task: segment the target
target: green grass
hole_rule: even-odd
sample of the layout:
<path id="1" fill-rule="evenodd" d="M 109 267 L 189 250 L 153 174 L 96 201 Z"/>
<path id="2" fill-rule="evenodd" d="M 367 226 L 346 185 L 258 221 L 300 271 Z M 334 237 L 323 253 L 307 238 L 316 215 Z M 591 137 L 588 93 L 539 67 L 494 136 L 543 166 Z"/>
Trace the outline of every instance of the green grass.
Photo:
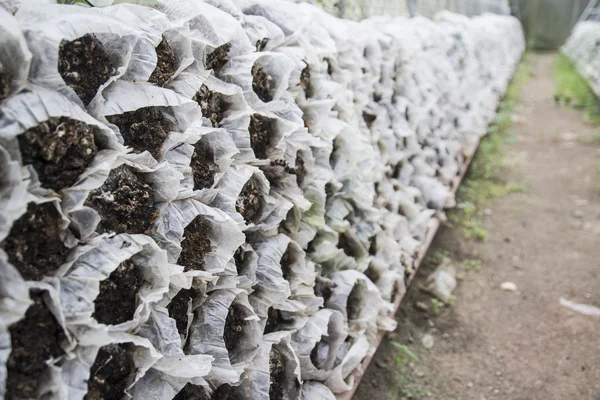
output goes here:
<path id="1" fill-rule="evenodd" d="M 397 368 L 396 373 L 396 386 L 390 391 L 389 398 L 391 400 L 395 400 L 399 398 L 424 398 L 430 394 L 428 389 L 405 376 L 406 370 L 405 360 L 410 359 L 418 363 L 419 358 L 408 346 L 393 340 L 389 343 L 398 350 L 396 361 Z"/>
<path id="2" fill-rule="evenodd" d="M 463 261 L 463 265 L 466 271 L 477 271 L 481 270 L 482 265 L 481 260 L 477 259 L 466 259 L 464 260 Z"/>
<path id="3" fill-rule="evenodd" d="M 564 103 L 573 107 L 584 111 L 585 121 L 589 123 L 600 127 L 600 102 L 584 78 L 580 75 L 575 66 L 565 54 L 558 54 L 556 60 L 554 71 L 554 77 L 556 84 L 555 101 Z"/>
<path id="4" fill-rule="evenodd" d="M 432 265 L 435 266 L 442 264 L 445 260 L 449 258 L 449 251 L 439 248 L 434 251 L 434 253 L 429 256 L 428 255 L 427 262 Z"/>
<path id="5" fill-rule="evenodd" d="M 588 84 L 585 78 L 580 75 L 575 66 L 565 54 L 558 54 L 554 70 L 554 77 L 556 85 L 556 91 L 554 97 L 557 102 L 566 104 L 584 112 L 584 118 L 587 123 L 596 126 L 600 126 L 600 101 Z M 600 132 L 597 133 L 582 141 L 586 144 L 600 144 Z M 600 193 L 600 164 L 596 171 L 596 188 Z"/>
<path id="6" fill-rule="evenodd" d="M 402 368 L 404 365 L 405 358 L 408 357 L 416 361 L 420 360 L 417 355 L 408 348 L 410 347 L 393 340 L 389 342 L 392 346 L 399 350 L 399 351 L 396 357 L 396 361 L 397 367 Z"/>
<path id="7" fill-rule="evenodd" d="M 595 126 L 600 126 L 600 101 L 588 84 L 584 77 L 580 75 L 575 66 L 565 54 L 558 54 L 554 71 L 554 77 L 556 84 L 555 101 L 564 103 L 584 112 L 584 120 L 588 123 Z M 583 140 L 584 144 L 600 144 L 600 132 Z M 596 171 L 596 190 L 600 192 L 600 164 Z"/>
<path id="8" fill-rule="evenodd" d="M 487 239 L 487 232 L 481 225 L 481 213 L 485 205 L 494 199 L 514 192 L 523 192 L 526 188 L 521 184 L 516 184 L 508 182 L 500 176 L 504 168 L 504 147 L 510 140 L 513 114 L 518 103 L 518 89 L 526 81 L 529 76 L 527 68 L 527 57 L 525 56 L 512 81 L 498 109 L 497 115 L 493 123 L 489 126 L 487 134 L 480 142 L 479 146 L 468 172 L 457 192 L 457 202 L 460 206 L 449 213 L 448 217 L 451 223 L 458 228 L 465 238 L 483 241 Z"/>
<path id="9" fill-rule="evenodd" d="M 436 298 L 431 298 L 430 300 L 432 304 L 432 310 L 434 314 L 435 315 L 439 315 L 444 307 L 445 307 L 445 303 L 443 301 L 439 300 Z"/>
<path id="10" fill-rule="evenodd" d="M 429 397 L 430 393 L 427 388 L 410 380 L 404 376 L 398 373 L 397 378 L 398 385 L 401 387 L 401 395 L 396 397 L 390 397 L 394 400 L 396 400 L 399 398 L 408 398 L 408 399 Z"/>

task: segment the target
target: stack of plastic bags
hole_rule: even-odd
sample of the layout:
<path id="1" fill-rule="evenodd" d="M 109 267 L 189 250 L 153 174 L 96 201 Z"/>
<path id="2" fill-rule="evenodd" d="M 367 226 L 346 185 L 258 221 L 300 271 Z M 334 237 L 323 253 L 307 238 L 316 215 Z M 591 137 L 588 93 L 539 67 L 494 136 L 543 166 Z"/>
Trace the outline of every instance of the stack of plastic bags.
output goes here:
<path id="1" fill-rule="evenodd" d="M 524 48 L 519 22 L 511 18 L 488 15 L 472 19 L 443 13 L 436 19 L 377 18 L 356 22 L 338 19 L 311 5 L 272 1 L 233 3 L 226 0 L 165 0 L 150 8 L 129 3 L 97 8 L 15 1 L 0 10 L 0 391 L 2 398 L 110 399 L 330 399 L 351 389 L 364 357 L 373 352 L 378 331 L 395 329 L 394 306 L 401 298 L 430 225 L 453 203 L 452 187 L 470 142 L 483 135 Z"/>
<path id="2" fill-rule="evenodd" d="M 584 21 L 577 24 L 561 50 L 568 57 L 573 61 L 581 75 L 585 78 L 596 95 L 600 96 L 600 22 L 594 21 Z"/>

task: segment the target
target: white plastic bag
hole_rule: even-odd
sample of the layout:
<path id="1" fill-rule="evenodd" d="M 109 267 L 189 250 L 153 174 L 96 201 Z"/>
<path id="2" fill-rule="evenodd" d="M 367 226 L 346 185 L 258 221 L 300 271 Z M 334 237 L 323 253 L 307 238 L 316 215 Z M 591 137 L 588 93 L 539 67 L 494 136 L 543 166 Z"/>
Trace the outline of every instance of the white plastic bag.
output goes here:
<path id="1" fill-rule="evenodd" d="M 346 327 L 343 316 L 340 312 L 326 308 L 318 311 L 308 319 L 306 325 L 292 335 L 292 344 L 298 355 L 300 363 L 302 380 L 311 380 L 324 381 L 328 378 L 336 364 L 338 352 L 346 339 L 347 335 Z"/>
<path id="2" fill-rule="evenodd" d="M 78 157 L 88 164 L 87 169 L 81 168 L 81 174 L 90 173 L 96 158 L 90 159 L 87 152 L 97 151 L 95 155 L 98 159 L 110 159 L 125 153 L 125 148 L 119 144 L 116 135 L 107 126 L 96 120 L 59 93 L 42 88 L 36 87 L 31 90 L 11 97 L 0 105 L 0 112 L 3 116 L 0 120 L 0 142 L 10 154 L 12 159 L 23 163 L 20 140 L 32 149 L 36 149 L 39 154 L 28 154 L 34 163 L 39 164 L 39 171 L 31 164 L 25 166 L 28 172 L 22 172 L 31 176 L 30 191 L 41 196 L 52 195 L 52 190 L 45 187 L 65 189 L 58 185 L 60 181 L 77 183 L 82 177 L 72 176 L 73 172 L 63 168 L 77 168 L 68 164 L 68 157 Z M 19 138 L 24 132 L 37 127 L 42 130 L 36 136 Z M 56 137 L 55 141 L 46 143 L 43 134 L 47 132 Z M 83 137 L 82 130 L 86 130 L 90 137 Z M 61 141 L 66 130 L 70 136 Z M 63 167 L 62 176 L 56 170 Z M 50 145 L 56 146 L 57 150 L 53 151 Z M 91 138 L 94 144 L 88 143 Z M 38 173 L 43 174 L 41 179 Z M 76 149 L 76 145 L 81 147 Z"/>
<path id="3" fill-rule="evenodd" d="M 252 362 L 252 366 L 244 373 L 240 385 L 232 389 L 233 394 L 242 398 L 266 400 L 272 398 L 299 399 L 301 383 L 300 376 L 300 366 L 294 350 L 290 344 L 290 337 L 288 332 L 274 332 L 264 336 L 257 353 Z"/>
<path id="4" fill-rule="evenodd" d="M 168 290 L 170 274 L 166 251 L 160 249 L 152 239 L 146 236 L 121 234 L 110 238 L 99 237 L 86 246 L 78 247 L 74 256 L 74 262 L 64 266 L 59 273 L 61 306 L 65 314 L 67 324 L 76 335 L 80 332 L 85 333 L 96 328 L 102 330 L 98 318 L 105 322 L 110 332 L 133 332 L 148 319 L 151 311 L 150 304 L 159 301 Z M 130 297 L 119 300 L 122 311 L 118 317 L 113 310 L 120 304 L 112 304 L 119 294 Z M 103 284 L 117 268 L 120 268 L 114 282 Z M 131 319 L 123 318 L 123 314 L 132 312 Z M 98 294 L 104 294 L 101 303 Z M 127 293 L 135 288 L 137 293 Z M 112 320 L 118 323 L 107 323 Z"/>
<path id="5" fill-rule="evenodd" d="M 224 212 L 201 203 L 194 198 L 188 198 L 169 203 L 162 209 L 161 214 L 155 225 L 155 238 L 160 245 L 167 250 L 170 262 L 185 262 L 184 267 L 188 270 L 194 270 L 199 269 L 214 272 L 222 271 L 232 258 L 237 248 L 244 242 L 244 236 L 232 219 Z M 198 234 L 202 237 L 193 236 L 194 243 L 187 245 L 185 235 Z M 199 246 L 201 242 L 206 248 L 200 249 L 186 246 Z M 189 229 L 198 229 L 193 232 Z M 187 248 L 182 253 L 183 247 Z M 182 254 L 186 261 L 182 259 Z M 199 253 L 201 257 L 197 257 Z"/>
<path id="6" fill-rule="evenodd" d="M 213 366 L 207 378 L 209 382 L 217 386 L 226 383 L 234 384 L 238 381 L 243 371 L 249 367 L 259 347 L 261 336 L 257 318 L 248 302 L 245 291 L 237 289 L 213 291 L 209 297 L 199 308 L 190 329 L 189 341 L 186 350 L 186 354 L 206 354 L 214 357 Z M 227 334 L 227 340 L 223 336 Z"/>
<path id="7" fill-rule="evenodd" d="M 0 7 L 0 20 L 2 20 L 2 25 L 0 29 L 0 61 L 0 74 L 3 78 L 2 80 L 8 87 L 1 90 L 7 90 L 6 96 L 17 93 L 23 88 L 28 77 L 32 56 L 22 32 L 22 29 L 17 20 L 11 13 Z M 0 97 L 0 103 L 5 97 L 4 92 Z"/>
<path id="8" fill-rule="evenodd" d="M 112 82 L 119 78 L 146 81 L 157 66 L 157 55 L 154 49 L 162 39 L 162 33 L 170 28 L 169 21 L 163 14 L 148 8 L 131 4 L 100 8 L 73 7 L 55 4 L 34 4 L 25 2 L 16 15 L 22 26 L 28 40 L 28 45 L 34 55 L 29 79 L 34 83 L 59 91 L 75 103 L 86 106 Z M 59 71 L 60 49 L 63 41 L 73 41 L 87 34 L 92 34 L 105 48 L 101 50 L 89 50 L 98 52 L 104 50 L 111 65 L 105 65 L 109 72 L 102 71 L 104 82 L 99 82 L 96 94 L 85 94 L 86 98 L 82 99 L 63 79 Z M 186 54 L 180 54 L 184 64 L 191 62 L 191 55 L 189 49 Z M 77 82 L 79 77 L 68 76 Z M 85 88 L 86 82 L 81 82 Z"/>

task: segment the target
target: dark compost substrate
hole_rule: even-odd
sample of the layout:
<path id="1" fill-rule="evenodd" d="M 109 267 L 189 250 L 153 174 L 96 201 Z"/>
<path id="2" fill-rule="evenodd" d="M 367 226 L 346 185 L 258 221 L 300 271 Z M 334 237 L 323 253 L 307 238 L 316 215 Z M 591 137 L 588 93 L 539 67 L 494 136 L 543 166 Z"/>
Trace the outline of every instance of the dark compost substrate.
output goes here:
<path id="1" fill-rule="evenodd" d="M 212 230 L 211 224 L 203 216 L 199 215 L 184 229 L 184 238 L 181 244 L 182 250 L 178 260 L 177 264 L 184 266 L 184 271 L 197 270 L 205 270 L 206 266 L 204 259 L 205 254 L 209 253 L 212 248 L 210 237 Z"/>
<path id="2" fill-rule="evenodd" d="M 306 172 L 305 163 L 303 158 L 299 153 L 296 158 L 295 166 L 294 168 L 296 177 L 296 181 L 299 186 L 301 186 L 304 181 L 306 174 Z"/>
<path id="3" fill-rule="evenodd" d="M 315 283 L 314 290 L 315 296 L 323 298 L 325 303 L 330 299 L 332 294 L 333 294 L 333 290 L 337 285 L 333 282 L 329 280 L 321 278 L 322 277 L 317 276 Z"/>
<path id="4" fill-rule="evenodd" d="M 11 80 L 9 75 L 5 72 L 0 69 L 0 103 L 10 95 L 11 87 Z M 0 116 L 2 115 L 0 111 Z"/>
<path id="5" fill-rule="evenodd" d="M 262 159 L 267 159 L 267 151 L 270 150 L 272 136 L 275 129 L 274 125 L 275 121 L 273 119 L 257 114 L 253 114 L 250 119 L 249 130 L 251 146 L 257 158 Z"/>
<path id="6" fill-rule="evenodd" d="M 174 398 L 173 400 L 244 400 L 244 398 L 238 395 L 236 395 L 229 384 L 223 384 L 210 394 L 208 389 L 203 386 L 188 383 Z"/>
<path id="7" fill-rule="evenodd" d="M 24 165 L 32 165 L 36 171 L 43 187 L 57 191 L 72 186 L 84 170 L 89 166 L 99 149 L 96 141 L 97 127 L 88 125 L 83 122 L 65 117 L 53 117 L 26 131 L 18 136 L 19 147 L 21 152 Z"/>
<path id="8" fill-rule="evenodd" d="M 45 276 L 51 276 L 61 265 L 65 263 L 68 251 L 61 239 L 61 226 L 63 222 L 53 202 L 38 204 L 32 202 L 28 204 L 26 213 L 14 222 L 9 234 L 0 245 L 3 250 L 7 253 L 9 262 L 17 268 L 25 280 L 40 280 Z"/>
<path id="9" fill-rule="evenodd" d="M 308 98 L 312 97 L 313 93 L 313 91 L 311 85 L 311 72 L 310 67 L 307 63 L 306 66 L 301 72 L 299 86 L 303 89 L 306 98 Z"/>
<path id="10" fill-rule="evenodd" d="M 116 73 L 116 66 L 111 62 L 110 56 L 105 47 L 93 34 L 87 34 L 71 41 L 62 40 L 59 47 L 58 68 L 59 73 L 67 85 L 71 87 L 86 106 L 88 105 L 95 96 L 100 86 L 107 82 L 110 77 Z"/>
<path id="11" fill-rule="evenodd" d="M 286 381 L 286 372 L 284 356 L 280 350 L 275 345 L 271 349 L 269 357 L 269 370 L 270 374 L 269 397 L 270 400 L 283 400 L 286 393 L 285 389 Z"/>
<path id="12" fill-rule="evenodd" d="M 267 312 L 267 318 L 263 334 L 266 334 L 278 331 L 284 330 L 283 327 L 294 320 L 291 318 L 283 311 L 273 307 L 270 307 Z"/>
<path id="13" fill-rule="evenodd" d="M 251 73 L 253 77 L 252 86 L 253 90 L 257 95 L 263 102 L 269 102 L 273 100 L 273 96 L 271 94 L 271 82 L 272 78 L 269 76 L 261 65 L 256 62 L 251 69 Z"/>
<path id="14" fill-rule="evenodd" d="M 124 261 L 110 274 L 108 278 L 100 282 L 100 291 L 94 302 L 95 306 L 94 318 L 100 323 L 110 325 L 116 325 L 133 319 L 134 314 L 137 306 L 137 294 L 144 282 L 140 269 L 134 262 L 129 259 Z"/>
<path id="15" fill-rule="evenodd" d="M 262 205 L 263 194 L 258 190 L 258 185 L 255 179 L 251 178 L 243 187 L 236 201 L 236 211 L 239 212 L 247 223 L 254 222 L 259 218 Z"/>
<path id="16" fill-rule="evenodd" d="M 195 144 L 190 165 L 192 169 L 194 184 L 194 190 L 198 190 L 212 187 L 215 179 L 215 175 L 217 166 L 214 162 L 214 156 L 207 143 L 201 140 Z"/>
<path id="17" fill-rule="evenodd" d="M 176 126 L 172 119 L 166 117 L 170 112 L 170 107 L 160 107 L 150 106 L 116 115 L 112 115 L 105 117 L 109 122 L 117 126 L 124 140 L 124 144 L 132 148 L 136 154 L 147 150 L 155 159 L 159 159 L 162 146 L 170 131 L 176 130 Z"/>
<path id="18" fill-rule="evenodd" d="M 188 304 L 201 293 L 192 286 L 190 289 L 181 289 L 175 297 L 173 297 L 167 307 L 169 312 L 169 316 L 175 320 L 178 331 L 183 336 L 186 332 L 189 320 L 188 311 Z"/>
<path id="19" fill-rule="evenodd" d="M 164 37 L 156 48 L 157 60 L 157 65 L 155 69 L 148 80 L 148 82 L 161 86 L 173 77 L 177 69 L 177 59 L 173 50 Z"/>
<path id="20" fill-rule="evenodd" d="M 40 381 L 47 368 L 46 361 L 52 358 L 57 358 L 65 353 L 60 345 L 66 338 L 62 329 L 43 300 L 43 292 L 32 290 L 29 295 L 33 303 L 28 309 L 23 319 L 13 324 L 9 328 L 12 349 L 6 365 L 7 369 L 6 396 L 7 400 L 27 398 L 36 398 Z"/>
<path id="21" fill-rule="evenodd" d="M 247 315 L 247 311 L 239 304 L 233 303 L 230 307 L 225 322 L 223 339 L 227 350 L 228 349 L 230 361 L 232 358 L 232 354 L 240 345 L 240 341 L 244 338 L 246 329 L 249 325 L 249 322 L 244 319 Z"/>
<path id="22" fill-rule="evenodd" d="M 125 395 L 125 390 L 130 382 L 130 376 L 135 370 L 135 364 L 133 359 L 134 345 L 130 343 L 120 343 L 116 344 L 110 344 L 100 348 L 90 371 L 90 377 L 88 381 L 88 392 L 84 398 L 86 400 L 97 400 L 120 399 Z"/>
<path id="23" fill-rule="evenodd" d="M 245 252 L 243 246 L 239 246 L 234 253 L 234 260 L 238 276 L 239 274 L 240 276 L 245 266 Z"/>
<path id="24" fill-rule="evenodd" d="M 101 220 L 97 229 L 99 233 L 110 232 L 136 234 L 149 233 L 154 222 L 158 216 L 152 187 L 145 182 L 146 178 L 144 173 L 137 172 L 127 165 L 121 165 L 111 171 L 107 179 L 102 186 L 91 191 L 84 205 L 94 209 L 99 213 Z"/>
<path id="25" fill-rule="evenodd" d="M 227 111 L 228 105 L 224 100 L 222 95 L 218 92 L 212 91 L 205 85 L 203 84 L 191 100 L 197 102 L 201 109 L 202 115 L 210 120 L 213 127 L 217 127 L 222 120 L 224 112 Z"/>
<path id="26" fill-rule="evenodd" d="M 212 50 L 206 57 L 205 66 L 207 70 L 213 69 L 214 70 L 218 70 L 222 68 L 228 61 L 228 56 L 232 46 L 231 43 L 226 43 Z"/>
<path id="27" fill-rule="evenodd" d="M 361 279 L 357 280 L 350 293 L 347 300 L 347 316 L 348 320 L 353 320 L 357 319 L 360 315 L 364 306 L 365 300 L 365 296 L 367 289 L 365 281 Z"/>

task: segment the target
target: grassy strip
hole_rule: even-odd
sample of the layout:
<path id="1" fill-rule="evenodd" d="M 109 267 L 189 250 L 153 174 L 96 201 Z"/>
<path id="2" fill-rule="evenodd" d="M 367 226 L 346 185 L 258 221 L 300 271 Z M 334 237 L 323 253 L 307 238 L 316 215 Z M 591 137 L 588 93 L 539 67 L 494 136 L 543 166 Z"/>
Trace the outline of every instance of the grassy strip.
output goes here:
<path id="1" fill-rule="evenodd" d="M 514 111 L 518 103 L 518 91 L 529 75 L 527 71 L 527 56 L 526 54 L 500 104 L 494 122 L 489 126 L 486 136 L 482 138 L 477 151 L 466 176 L 458 190 L 456 198 L 458 207 L 448 213 L 449 221 L 459 230 L 466 239 L 486 240 L 487 232 L 481 227 L 480 220 L 485 205 L 493 199 L 514 192 L 521 192 L 525 189 L 522 184 L 509 183 L 501 177 L 501 172 L 504 168 L 504 147 L 510 135 L 510 130 L 512 126 Z"/>
<path id="2" fill-rule="evenodd" d="M 558 53 L 554 70 L 554 79 L 556 83 L 556 89 L 554 98 L 557 103 L 563 102 L 577 109 L 584 111 L 584 117 L 586 122 L 596 126 L 600 126 L 600 102 L 588 84 L 585 78 L 580 75 L 575 66 L 568 57 L 561 53 Z"/>
<path id="3" fill-rule="evenodd" d="M 558 104 L 563 103 L 583 111 L 585 122 L 595 126 L 600 126 L 600 101 L 593 91 L 584 77 L 580 75 L 576 67 L 573 63 L 565 54 L 558 53 L 554 71 L 554 78 L 556 85 L 556 91 L 554 95 L 554 99 Z M 600 161 L 596 169 L 596 188 L 600 193 Z M 588 144 L 600 143 L 600 131 L 591 137 Z"/>

